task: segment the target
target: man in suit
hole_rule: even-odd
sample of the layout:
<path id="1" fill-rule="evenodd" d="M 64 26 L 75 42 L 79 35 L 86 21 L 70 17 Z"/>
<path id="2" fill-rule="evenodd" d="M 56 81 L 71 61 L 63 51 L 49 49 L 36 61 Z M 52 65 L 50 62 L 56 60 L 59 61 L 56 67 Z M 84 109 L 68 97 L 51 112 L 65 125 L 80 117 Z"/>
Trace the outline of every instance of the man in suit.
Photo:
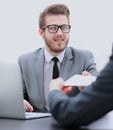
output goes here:
<path id="1" fill-rule="evenodd" d="M 59 76 L 66 80 L 75 74 L 79 74 L 88 75 L 88 74 L 97 75 L 96 65 L 94 62 L 93 54 L 91 52 L 83 50 L 79 50 L 71 47 L 67 47 L 69 40 L 69 34 L 71 26 L 70 24 L 69 26 L 69 18 L 70 14 L 69 10 L 66 5 L 60 4 L 56 4 L 49 6 L 40 14 L 39 21 L 39 33 L 40 35 L 43 39 L 45 43 L 45 47 L 44 48 L 40 48 L 37 50 L 31 53 L 23 55 L 19 57 L 19 63 L 21 70 L 22 74 L 24 98 L 24 104 L 26 111 L 41 111 L 45 112 L 49 109 L 48 106 L 48 87 L 51 79 L 52 79 L 53 57 L 57 57 L 58 61 L 57 63 L 59 71 Z"/>
<path id="2" fill-rule="evenodd" d="M 103 70 L 101 72 L 97 78 L 95 82 L 88 86 L 76 96 L 72 98 L 69 97 L 59 90 L 63 89 L 64 83 L 62 79 L 61 78 L 55 79 L 50 83 L 49 104 L 50 102 L 50 111 L 55 119 L 61 124 L 66 127 L 78 127 L 83 125 L 87 125 L 93 121 L 99 118 L 108 112 L 112 110 L 113 110 L 113 52 L 112 50 L 112 55 L 110 58 L 110 60 Z"/>

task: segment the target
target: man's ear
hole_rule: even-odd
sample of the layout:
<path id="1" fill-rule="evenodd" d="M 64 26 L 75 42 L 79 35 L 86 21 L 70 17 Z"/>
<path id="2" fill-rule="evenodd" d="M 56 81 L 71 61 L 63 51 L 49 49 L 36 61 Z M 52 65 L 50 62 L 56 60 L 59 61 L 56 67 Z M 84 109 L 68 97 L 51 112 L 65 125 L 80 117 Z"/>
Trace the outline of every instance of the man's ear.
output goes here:
<path id="1" fill-rule="evenodd" d="M 38 30 L 40 36 L 43 38 L 44 31 L 41 29 Z"/>

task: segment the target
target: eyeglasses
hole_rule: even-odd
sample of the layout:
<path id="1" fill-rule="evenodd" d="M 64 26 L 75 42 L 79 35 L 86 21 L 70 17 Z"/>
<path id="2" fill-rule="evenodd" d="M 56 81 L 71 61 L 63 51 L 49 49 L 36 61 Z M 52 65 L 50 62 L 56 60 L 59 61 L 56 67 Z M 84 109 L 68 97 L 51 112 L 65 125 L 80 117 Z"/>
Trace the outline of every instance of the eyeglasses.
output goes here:
<path id="1" fill-rule="evenodd" d="M 57 25 L 53 24 L 54 25 L 48 25 L 40 27 L 44 30 L 47 28 L 49 29 L 47 30 L 51 33 L 56 33 L 58 31 L 59 27 L 63 33 L 69 33 L 70 31 L 71 25 L 67 25 L 65 24 L 61 25 Z"/>

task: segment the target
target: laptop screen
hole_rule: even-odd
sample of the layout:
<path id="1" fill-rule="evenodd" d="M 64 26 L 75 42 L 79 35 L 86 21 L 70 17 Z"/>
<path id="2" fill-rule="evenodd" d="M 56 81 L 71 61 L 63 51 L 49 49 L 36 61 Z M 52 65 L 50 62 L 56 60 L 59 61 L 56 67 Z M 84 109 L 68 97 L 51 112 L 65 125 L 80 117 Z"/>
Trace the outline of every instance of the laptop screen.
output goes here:
<path id="1" fill-rule="evenodd" d="M 22 84 L 21 75 L 20 69 L 18 64 L 0 64 L 0 117 L 19 118 L 25 118 L 25 112 L 23 102 Z"/>

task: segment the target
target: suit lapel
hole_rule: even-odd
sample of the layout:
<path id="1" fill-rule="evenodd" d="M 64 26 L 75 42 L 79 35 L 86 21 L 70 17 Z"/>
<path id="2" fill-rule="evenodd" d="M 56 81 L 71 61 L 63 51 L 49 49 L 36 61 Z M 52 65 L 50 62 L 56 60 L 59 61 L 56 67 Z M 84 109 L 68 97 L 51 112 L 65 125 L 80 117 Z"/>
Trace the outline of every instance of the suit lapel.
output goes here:
<path id="1" fill-rule="evenodd" d="M 60 73 L 60 77 L 61 77 L 65 80 L 67 80 L 71 75 L 70 74 L 70 70 L 72 66 L 73 62 L 73 58 L 71 50 L 72 49 L 68 47 L 66 50 L 63 60 L 62 65 L 61 63 Z"/>

